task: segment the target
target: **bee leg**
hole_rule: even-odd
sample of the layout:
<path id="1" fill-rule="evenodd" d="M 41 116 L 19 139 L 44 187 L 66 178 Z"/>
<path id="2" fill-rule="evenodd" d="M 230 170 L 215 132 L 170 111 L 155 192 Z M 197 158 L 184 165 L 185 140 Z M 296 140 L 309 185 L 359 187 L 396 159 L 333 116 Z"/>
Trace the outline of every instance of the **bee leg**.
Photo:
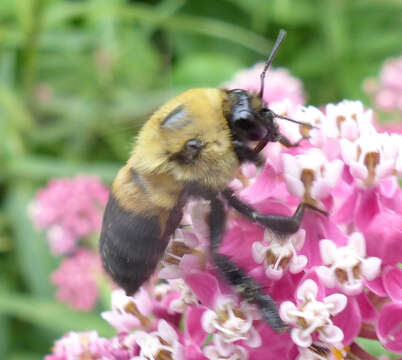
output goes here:
<path id="1" fill-rule="evenodd" d="M 239 159 L 240 163 L 247 161 L 255 164 L 258 166 L 262 166 L 264 162 L 264 158 L 257 152 L 254 150 L 249 148 L 244 142 L 236 140 L 232 140 L 232 144 Z"/>
<path id="2" fill-rule="evenodd" d="M 305 137 L 301 138 L 300 140 L 295 143 L 293 143 L 285 136 L 281 134 L 280 134 L 278 138 L 278 142 L 284 146 L 287 147 L 295 147 L 299 146 L 300 142 L 305 139 L 307 138 Z"/>
<path id="3" fill-rule="evenodd" d="M 275 331 L 279 332 L 286 329 L 286 325 L 279 316 L 278 310 L 276 305 L 272 298 L 267 294 L 263 292 L 260 285 L 242 269 L 235 264 L 226 256 L 218 252 L 220 247 L 225 228 L 225 221 L 226 217 L 224 205 L 222 201 L 216 197 L 213 199 L 209 199 L 211 209 L 208 217 L 208 221 L 210 229 L 210 251 L 215 264 L 227 282 L 233 286 L 238 294 L 246 301 L 257 306 L 260 310 L 264 319 Z"/>
<path id="4" fill-rule="evenodd" d="M 304 213 L 305 208 L 310 208 L 327 215 L 325 211 L 317 208 L 310 204 L 304 203 L 300 203 L 296 210 L 292 216 L 272 215 L 264 215 L 244 203 L 236 197 L 231 189 L 225 189 L 222 193 L 227 200 L 229 205 L 251 221 L 256 222 L 279 234 L 291 234 L 296 232 L 299 230 Z"/>

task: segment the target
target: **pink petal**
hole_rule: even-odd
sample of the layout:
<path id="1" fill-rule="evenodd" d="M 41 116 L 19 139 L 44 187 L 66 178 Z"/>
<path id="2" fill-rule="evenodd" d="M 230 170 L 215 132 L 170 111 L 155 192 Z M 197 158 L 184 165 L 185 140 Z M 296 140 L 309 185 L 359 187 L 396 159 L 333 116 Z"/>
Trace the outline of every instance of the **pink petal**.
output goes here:
<path id="1" fill-rule="evenodd" d="M 200 326 L 203 313 L 207 310 L 203 307 L 195 306 L 191 306 L 187 308 L 185 320 L 186 326 L 186 332 L 190 337 L 193 343 L 199 346 L 203 344 L 207 336 L 206 332 L 204 331 L 202 326 Z"/>
<path id="2" fill-rule="evenodd" d="M 331 344 L 335 344 L 340 342 L 344 339 L 344 335 L 342 331 L 339 327 L 332 325 L 327 325 L 323 327 L 323 328 L 319 333 L 319 339 L 323 341 Z"/>
<path id="3" fill-rule="evenodd" d="M 379 195 L 376 188 L 372 188 L 365 191 L 359 192 L 358 197 L 358 202 L 356 207 L 355 218 L 355 222 L 358 229 L 366 236 L 367 232 L 367 228 L 374 217 L 378 214 L 380 206 L 379 201 Z"/>
<path id="4" fill-rule="evenodd" d="M 328 296 L 323 299 L 324 304 L 330 304 L 332 305 L 329 311 L 331 315 L 335 315 L 344 310 L 346 306 L 347 302 L 347 298 L 345 295 L 336 293 Z"/>
<path id="5" fill-rule="evenodd" d="M 201 302 L 201 303 L 209 308 L 214 308 L 215 301 L 220 294 L 220 292 L 216 278 L 210 274 L 205 272 L 198 272 L 185 276 L 185 280 L 188 285 L 192 290 L 197 297 Z"/>
<path id="6" fill-rule="evenodd" d="M 277 180 L 277 176 L 273 168 L 268 163 L 262 170 L 255 182 L 250 185 L 240 192 L 240 197 L 250 203 L 256 203 L 261 201 L 269 197 L 273 190 L 276 186 L 278 182 Z"/>
<path id="7" fill-rule="evenodd" d="M 378 319 L 377 328 L 377 333 L 380 340 L 383 346 L 388 350 L 394 352 L 402 352 L 402 303 L 391 303 L 384 306 L 381 311 Z"/>
<path id="8" fill-rule="evenodd" d="M 401 262 L 402 246 L 402 217 L 400 213 L 387 209 L 383 209 L 382 211 L 378 212 L 369 225 L 369 227 L 365 229 L 364 234 L 366 239 L 367 253 L 370 256 L 381 258 L 383 265 L 393 265 Z"/>
<path id="9" fill-rule="evenodd" d="M 341 329 L 344 335 L 343 344 L 348 345 L 354 341 L 360 330 L 361 326 L 361 316 L 359 307 L 357 302 L 354 297 L 349 297 L 346 306 L 344 310 L 340 312 L 336 315 L 332 317 L 333 323 L 335 325 Z"/>
<path id="10" fill-rule="evenodd" d="M 390 178 L 383 179 L 380 183 L 379 185 L 381 194 L 388 198 L 392 198 L 396 192 L 396 191 L 400 189 L 399 186 L 398 182 L 396 177 L 388 177 Z M 401 155 L 401 159 L 402 161 L 402 157 Z"/>
<path id="11" fill-rule="evenodd" d="M 398 302 L 402 302 L 402 269 L 398 267 L 389 267 L 384 270 L 382 277 L 384 286 L 386 291 L 393 301 Z"/>
<path id="12" fill-rule="evenodd" d="M 375 294 L 381 297 L 386 297 L 387 295 L 387 293 L 384 287 L 383 282 L 381 277 L 379 277 L 371 281 L 364 281 L 364 285 L 371 291 Z"/>
<path id="13" fill-rule="evenodd" d="M 366 293 L 365 292 L 361 292 L 358 296 L 355 297 L 357 301 L 362 316 L 362 320 L 366 322 L 372 322 L 377 316 L 377 312 L 373 305 L 368 298 Z"/>

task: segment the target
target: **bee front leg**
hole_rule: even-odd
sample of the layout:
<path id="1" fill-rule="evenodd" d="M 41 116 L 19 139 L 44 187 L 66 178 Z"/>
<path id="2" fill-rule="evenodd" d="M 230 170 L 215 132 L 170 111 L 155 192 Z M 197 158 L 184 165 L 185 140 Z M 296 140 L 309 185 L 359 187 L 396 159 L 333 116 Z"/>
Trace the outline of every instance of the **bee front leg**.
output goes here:
<path id="1" fill-rule="evenodd" d="M 278 138 L 278 142 L 282 145 L 289 148 L 292 147 L 298 147 L 302 140 L 306 139 L 306 137 L 302 137 L 300 140 L 295 143 L 292 143 L 288 138 L 281 134 L 280 134 Z"/>
<path id="2" fill-rule="evenodd" d="M 256 222 L 279 234 L 285 235 L 294 233 L 299 230 L 303 217 L 305 209 L 310 208 L 326 215 L 328 214 L 323 210 L 319 209 L 312 205 L 305 203 L 300 203 L 296 210 L 292 216 L 272 215 L 264 215 L 244 203 L 236 197 L 231 189 L 225 189 L 222 193 L 228 202 L 229 205 L 251 221 Z"/>

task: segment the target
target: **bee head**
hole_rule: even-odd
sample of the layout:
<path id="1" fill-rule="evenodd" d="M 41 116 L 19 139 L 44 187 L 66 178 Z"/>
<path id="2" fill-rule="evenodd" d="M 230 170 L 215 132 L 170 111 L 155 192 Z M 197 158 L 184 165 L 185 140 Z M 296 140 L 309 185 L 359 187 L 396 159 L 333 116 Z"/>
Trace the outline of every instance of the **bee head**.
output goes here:
<path id="1" fill-rule="evenodd" d="M 229 110 L 225 115 L 231 129 L 234 140 L 244 144 L 249 142 L 256 141 L 258 142 L 254 149 L 256 153 L 260 152 L 268 142 L 274 142 L 279 140 L 281 136 L 278 126 L 273 119 L 278 118 L 286 120 L 308 127 L 313 127 L 309 124 L 300 122 L 274 113 L 263 101 L 264 85 L 267 72 L 278 50 L 281 43 L 286 35 L 285 30 L 280 30 L 279 34 L 262 72 L 260 76 L 261 82 L 259 93 L 252 93 L 242 89 L 226 90 L 227 94 L 229 106 Z"/>

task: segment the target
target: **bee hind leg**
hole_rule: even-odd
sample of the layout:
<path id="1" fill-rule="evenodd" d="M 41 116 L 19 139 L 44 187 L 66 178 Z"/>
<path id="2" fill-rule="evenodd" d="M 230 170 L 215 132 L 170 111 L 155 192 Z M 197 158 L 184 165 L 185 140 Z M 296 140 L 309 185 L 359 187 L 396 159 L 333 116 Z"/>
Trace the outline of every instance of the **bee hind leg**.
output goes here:
<path id="1" fill-rule="evenodd" d="M 260 285 L 242 269 L 231 261 L 228 257 L 218 252 L 220 247 L 225 228 L 225 222 L 226 216 L 223 202 L 217 198 L 211 199 L 211 210 L 208 219 L 210 230 L 210 249 L 212 257 L 216 266 L 229 284 L 231 284 L 238 294 L 246 301 L 257 306 L 260 310 L 264 319 L 275 331 L 280 332 L 286 329 L 286 325 L 280 318 L 276 304 L 268 294 L 264 293 Z"/>

